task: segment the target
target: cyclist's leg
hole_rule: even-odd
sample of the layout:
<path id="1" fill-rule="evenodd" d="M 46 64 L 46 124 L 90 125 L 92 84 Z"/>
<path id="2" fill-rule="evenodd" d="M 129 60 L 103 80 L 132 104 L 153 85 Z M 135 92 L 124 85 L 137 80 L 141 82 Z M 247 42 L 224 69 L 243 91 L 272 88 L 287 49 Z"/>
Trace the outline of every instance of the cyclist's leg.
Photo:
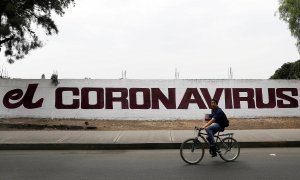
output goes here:
<path id="1" fill-rule="evenodd" d="M 210 145 L 210 151 L 213 157 L 217 155 L 216 152 L 216 142 L 215 144 L 214 134 L 216 133 L 222 129 L 220 125 L 216 123 L 214 123 L 210 125 L 206 130 L 208 135 L 207 139 Z"/>
<path id="2" fill-rule="evenodd" d="M 215 144 L 214 134 L 215 134 L 222 129 L 220 125 L 216 123 L 211 124 L 209 127 L 208 127 L 205 129 L 208 135 L 207 139 L 210 144 Z"/>

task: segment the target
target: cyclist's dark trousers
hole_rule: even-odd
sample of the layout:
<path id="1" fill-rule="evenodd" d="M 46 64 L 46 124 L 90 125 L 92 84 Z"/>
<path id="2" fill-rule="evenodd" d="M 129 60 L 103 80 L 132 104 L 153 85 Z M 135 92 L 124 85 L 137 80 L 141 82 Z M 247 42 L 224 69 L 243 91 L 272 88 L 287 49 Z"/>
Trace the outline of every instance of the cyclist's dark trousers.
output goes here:
<path id="1" fill-rule="evenodd" d="M 214 146 L 215 144 L 214 134 L 221 130 L 222 128 L 218 123 L 214 123 L 212 124 L 207 128 L 206 129 L 207 135 L 208 133 L 207 139 L 211 146 Z"/>

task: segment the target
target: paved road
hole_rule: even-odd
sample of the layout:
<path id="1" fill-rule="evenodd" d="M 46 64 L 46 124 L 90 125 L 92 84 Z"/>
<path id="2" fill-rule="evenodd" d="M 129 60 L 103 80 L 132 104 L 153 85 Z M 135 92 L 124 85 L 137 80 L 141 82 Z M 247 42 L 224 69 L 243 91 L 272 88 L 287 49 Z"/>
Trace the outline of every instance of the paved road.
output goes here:
<path id="1" fill-rule="evenodd" d="M 169 179 L 175 180 L 192 179 L 231 179 L 250 179 L 248 180 L 270 179 L 274 180 L 279 179 L 289 180 L 290 179 L 294 180 L 300 178 L 300 171 L 299 167 L 300 161 L 300 148 L 256 148 L 254 149 L 241 149 L 241 154 L 239 158 L 236 162 L 228 163 L 223 162 L 219 157 L 211 159 L 206 152 L 204 159 L 197 165 L 186 165 L 180 158 L 178 150 L 139 150 L 123 151 L 119 150 L 105 151 L 0 151 L 0 180 L 13 180 L 18 179 L 27 180 L 41 179 L 45 180 L 50 179 L 62 179 L 66 180 L 77 179 L 135 179 L 150 180 Z"/>

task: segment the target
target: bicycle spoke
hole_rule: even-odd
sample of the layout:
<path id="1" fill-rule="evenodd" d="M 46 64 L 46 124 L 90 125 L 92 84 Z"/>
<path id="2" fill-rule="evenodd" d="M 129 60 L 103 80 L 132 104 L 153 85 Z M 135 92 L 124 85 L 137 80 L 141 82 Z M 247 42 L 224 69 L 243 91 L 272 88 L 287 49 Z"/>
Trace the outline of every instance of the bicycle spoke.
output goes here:
<path id="1" fill-rule="evenodd" d="M 223 160 L 228 161 L 233 161 L 238 157 L 240 152 L 240 148 L 236 140 L 230 137 L 226 137 L 228 138 L 224 138 L 219 144 L 220 150 L 220 156 Z"/>
<path id="2" fill-rule="evenodd" d="M 203 143 L 200 142 L 200 140 L 204 142 L 204 143 L 208 143 L 203 136 L 207 136 L 207 133 L 201 133 L 201 127 L 200 129 L 196 127 L 194 128 L 199 131 L 198 132 L 198 137 L 196 138 L 192 138 L 188 139 L 181 144 L 180 151 L 181 158 L 187 163 L 192 164 L 196 164 L 200 162 L 203 158 L 204 154 L 204 147 Z M 220 135 L 218 134 L 214 136 L 216 138 L 217 146 L 217 152 L 224 161 L 233 161 L 237 159 L 240 153 L 240 147 L 238 143 L 233 137 L 233 133 L 231 133 Z"/>
<path id="3" fill-rule="evenodd" d="M 180 154 L 183 160 L 188 163 L 191 164 L 196 164 L 202 160 L 204 153 L 204 148 L 200 142 L 200 141 L 193 139 L 189 139 L 182 143 L 180 150 Z"/>

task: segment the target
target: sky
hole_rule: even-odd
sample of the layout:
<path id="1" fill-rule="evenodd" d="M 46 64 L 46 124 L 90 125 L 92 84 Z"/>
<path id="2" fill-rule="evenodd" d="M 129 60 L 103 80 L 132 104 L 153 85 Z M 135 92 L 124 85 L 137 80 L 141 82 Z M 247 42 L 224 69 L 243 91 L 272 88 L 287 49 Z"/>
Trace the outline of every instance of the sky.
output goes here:
<path id="1" fill-rule="evenodd" d="M 40 79 L 43 73 L 48 80 L 54 71 L 57 71 L 59 79 L 81 79 L 85 78 L 100 79 L 118 79 L 122 77 L 122 71 L 126 71 L 126 79 L 174 79 L 176 68 L 179 73 L 179 79 L 228 79 L 228 69 L 232 69 L 234 79 L 268 79 L 284 63 L 299 60 L 299 54 L 295 45 L 296 39 L 291 36 L 287 23 L 279 19 L 278 8 L 278 0 L 215 0 L 211 1 L 203 0 L 75 0 L 77 5 L 69 7 L 63 17 L 53 16 L 59 30 L 59 34 L 51 36 L 42 35 L 44 31 L 38 30 L 41 38 L 44 42 L 44 47 L 31 51 L 29 55 L 13 64 L 8 64 L 1 51 L 0 60 L 0 68 L 5 69 L 11 78 L 34 79 Z"/>

